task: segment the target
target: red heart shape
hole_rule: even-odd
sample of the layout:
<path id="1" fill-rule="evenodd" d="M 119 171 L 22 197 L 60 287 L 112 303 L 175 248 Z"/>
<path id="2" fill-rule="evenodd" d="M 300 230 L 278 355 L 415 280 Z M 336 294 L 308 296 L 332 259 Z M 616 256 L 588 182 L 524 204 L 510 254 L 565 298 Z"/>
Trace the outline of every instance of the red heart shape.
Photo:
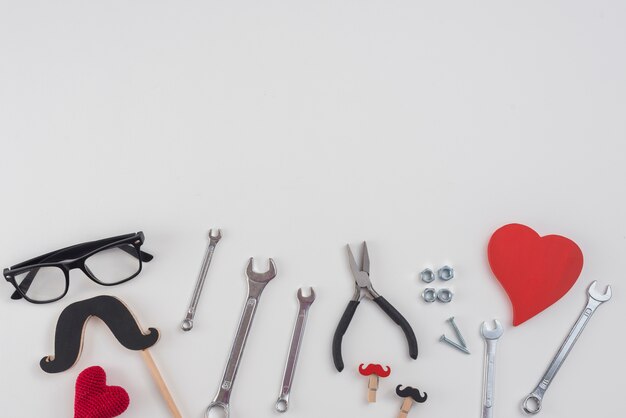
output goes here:
<path id="1" fill-rule="evenodd" d="M 75 413 L 74 418 L 111 418 L 119 416 L 128 408 L 129 402 L 129 397 L 127 392 L 122 388 L 118 386 L 106 386 L 106 373 L 100 366 L 92 366 L 82 371 L 77 378 L 75 390 Z"/>
<path id="2" fill-rule="evenodd" d="M 577 244 L 570 239 L 557 235 L 541 236 L 531 228 L 520 224 L 508 224 L 495 231 L 488 244 L 488 257 L 492 271 L 505 290 L 513 306 L 513 326 L 519 325 L 541 312 L 559 300 L 574 284 L 582 271 L 583 263 L 583 254 Z"/>

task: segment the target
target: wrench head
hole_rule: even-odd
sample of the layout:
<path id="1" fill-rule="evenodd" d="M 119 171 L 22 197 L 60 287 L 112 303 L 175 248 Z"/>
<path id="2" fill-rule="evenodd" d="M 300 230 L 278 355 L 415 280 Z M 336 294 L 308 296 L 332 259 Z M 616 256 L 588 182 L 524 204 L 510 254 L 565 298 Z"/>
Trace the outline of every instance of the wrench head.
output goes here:
<path id="1" fill-rule="evenodd" d="M 258 273 L 253 270 L 253 259 L 254 258 L 250 257 L 248 265 L 247 264 L 246 274 L 249 280 L 260 283 L 264 283 L 268 282 L 273 279 L 276 275 L 276 269 L 275 264 L 272 258 L 269 259 L 269 268 L 266 272 Z"/>
<path id="2" fill-rule="evenodd" d="M 313 287 L 309 287 L 309 294 L 308 296 L 304 296 L 303 292 L 303 288 L 298 289 L 297 293 L 297 297 L 300 302 L 309 304 L 313 303 L 316 297 Z"/>
<path id="3" fill-rule="evenodd" d="M 502 336 L 503 332 L 503 328 L 500 322 L 496 318 L 494 321 L 494 329 L 487 329 L 487 322 L 483 322 L 481 326 L 481 333 L 484 339 L 491 340 L 496 340 Z"/>
<path id="4" fill-rule="evenodd" d="M 217 229 L 217 234 L 214 235 L 213 230 L 214 229 L 210 229 L 209 232 L 208 236 L 210 240 L 216 243 L 221 239 L 221 229 Z"/>
<path id="5" fill-rule="evenodd" d="M 205 418 L 211 418 L 211 410 L 214 409 L 221 409 L 222 411 L 222 416 L 226 418 L 229 418 L 230 412 L 230 404 L 219 401 L 212 401 L 208 406 L 205 412 Z"/>
<path id="6" fill-rule="evenodd" d="M 597 285 L 597 281 L 593 281 L 589 287 L 587 292 L 589 296 L 599 302 L 603 302 L 608 301 L 612 296 L 612 292 L 611 287 L 609 284 L 606 288 L 604 293 L 601 293 L 596 289 Z"/>

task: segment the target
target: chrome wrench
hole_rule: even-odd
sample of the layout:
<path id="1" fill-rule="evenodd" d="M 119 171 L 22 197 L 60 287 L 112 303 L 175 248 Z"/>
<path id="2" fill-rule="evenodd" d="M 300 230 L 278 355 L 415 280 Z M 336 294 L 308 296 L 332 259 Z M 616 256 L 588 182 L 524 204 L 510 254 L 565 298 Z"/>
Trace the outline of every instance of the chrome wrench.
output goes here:
<path id="1" fill-rule="evenodd" d="M 495 389 L 495 363 L 497 343 L 498 339 L 503 335 L 503 328 L 501 324 L 498 320 L 494 320 L 495 327 L 491 330 L 487 328 L 487 323 L 483 321 L 481 328 L 481 333 L 486 342 L 484 384 L 482 414 L 482 418 L 493 418 L 494 395 Z"/>
<path id="2" fill-rule="evenodd" d="M 228 418 L 230 410 L 230 397 L 233 385 L 248 336 L 261 295 L 267 283 L 273 279 L 276 275 L 276 268 L 273 259 L 269 258 L 269 270 L 263 273 L 257 273 L 253 271 L 253 258 L 250 258 L 246 270 L 248 289 L 247 298 L 242 313 L 235 338 L 232 345 L 228 361 L 224 371 L 219 390 L 213 400 L 208 406 L 205 413 L 205 417 L 209 418 L 210 412 L 213 408 L 220 408 L 224 411 L 224 416 Z"/>
<path id="3" fill-rule="evenodd" d="M 193 327 L 193 321 L 202 290 L 215 248 L 221 237 L 221 231 L 219 228 L 216 236 L 214 236 L 211 228 L 208 235 L 210 242 L 204 257 L 201 268 L 191 300 L 185 317 L 181 324 L 182 331 L 190 331 Z"/>
<path id="4" fill-rule="evenodd" d="M 304 296 L 301 287 L 296 294 L 299 301 L 299 307 L 298 314 L 293 331 L 287 360 L 284 372 L 279 396 L 275 404 L 275 409 L 279 412 L 286 412 L 289 405 L 289 397 L 299 353 L 304 333 L 309 307 L 314 302 L 316 295 L 311 286 L 309 296 Z"/>
<path id="5" fill-rule="evenodd" d="M 610 284 L 603 294 L 596 290 L 597 281 L 593 281 L 587 290 L 588 298 L 587 304 L 565 340 L 539 383 L 535 388 L 525 399 L 522 404 L 523 411 L 528 414 L 537 414 L 541 409 L 542 399 L 549 386 L 590 319 L 597 307 L 611 298 L 612 294 Z"/>

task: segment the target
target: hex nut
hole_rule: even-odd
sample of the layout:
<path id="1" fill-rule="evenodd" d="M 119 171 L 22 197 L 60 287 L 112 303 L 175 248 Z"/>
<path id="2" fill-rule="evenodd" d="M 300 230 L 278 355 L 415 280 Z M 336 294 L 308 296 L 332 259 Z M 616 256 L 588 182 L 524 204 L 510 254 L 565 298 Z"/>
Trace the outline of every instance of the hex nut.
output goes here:
<path id="1" fill-rule="evenodd" d="M 450 289 L 446 288 L 443 288 L 438 290 L 436 295 L 438 300 L 443 303 L 447 303 L 451 302 L 454 294 Z"/>
<path id="2" fill-rule="evenodd" d="M 430 303 L 434 302 L 437 298 L 437 293 L 435 289 L 433 288 L 426 288 L 422 293 L 422 297 L 425 302 Z"/>
<path id="3" fill-rule="evenodd" d="M 437 273 L 439 279 L 446 281 L 451 280 L 454 276 L 454 269 L 451 267 L 446 265 L 440 268 Z"/>
<path id="4" fill-rule="evenodd" d="M 435 280 L 435 274 L 432 269 L 428 268 L 427 268 L 420 272 L 420 278 L 423 282 L 428 283 L 430 283 Z"/>

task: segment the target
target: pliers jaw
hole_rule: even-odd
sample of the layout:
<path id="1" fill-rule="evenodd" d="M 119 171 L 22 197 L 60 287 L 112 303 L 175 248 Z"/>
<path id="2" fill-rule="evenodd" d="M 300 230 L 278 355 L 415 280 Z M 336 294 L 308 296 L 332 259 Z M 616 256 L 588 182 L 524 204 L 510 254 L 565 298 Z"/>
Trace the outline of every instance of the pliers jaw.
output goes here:
<path id="1" fill-rule="evenodd" d="M 373 289 L 369 275 L 370 267 L 370 261 L 366 242 L 363 241 L 361 253 L 361 266 L 358 265 L 349 245 L 347 247 L 350 269 L 355 282 L 355 289 L 352 300 L 355 301 L 361 301 L 365 296 L 372 300 L 380 295 Z"/>

